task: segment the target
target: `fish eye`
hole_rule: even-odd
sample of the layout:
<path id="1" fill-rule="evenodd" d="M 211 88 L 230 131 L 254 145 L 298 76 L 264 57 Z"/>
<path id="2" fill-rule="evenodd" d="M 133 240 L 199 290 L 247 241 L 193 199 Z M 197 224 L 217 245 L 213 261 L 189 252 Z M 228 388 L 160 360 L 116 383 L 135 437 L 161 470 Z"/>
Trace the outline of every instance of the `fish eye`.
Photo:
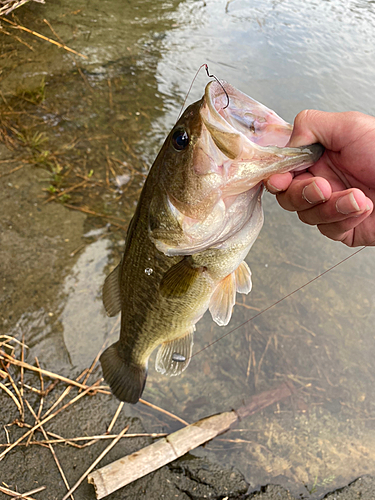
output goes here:
<path id="1" fill-rule="evenodd" d="M 187 133 L 184 129 L 178 129 L 173 133 L 172 140 L 172 144 L 175 150 L 180 151 L 184 150 L 188 145 L 189 143 L 189 137 Z"/>

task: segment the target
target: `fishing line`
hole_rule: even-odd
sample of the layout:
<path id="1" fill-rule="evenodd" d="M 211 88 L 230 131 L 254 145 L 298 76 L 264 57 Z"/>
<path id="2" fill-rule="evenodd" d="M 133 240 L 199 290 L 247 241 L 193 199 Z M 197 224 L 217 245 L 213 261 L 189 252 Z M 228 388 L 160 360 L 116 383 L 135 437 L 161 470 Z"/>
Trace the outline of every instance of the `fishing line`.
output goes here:
<path id="1" fill-rule="evenodd" d="M 219 337 L 219 338 L 208 344 L 200 350 L 193 354 L 190 359 L 194 357 L 198 354 L 210 347 L 224 338 L 242 327 L 259 316 L 266 312 L 307 286 L 320 278 L 337 267 L 351 258 L 356 255 L 368 246 L 364 246 L 326 270 L 309 281 L 294 290 L 280 299 L 261 311 L 228 332 Z"/>
<path id="2" fill-rule="evenodd" d="M 209 78 L 214 78 L 217 82 L 222 88 L 227 98 L 227 104 L 221 109 L 226 109 L 229 105 L 230 102 L 228 93 L 227 92 L 224 87 L 220 81 L 214 74 L 210 74 L 209 71 L 208 65 L 204 62 L 198 69 L 191 83 L 183 103 L 176 121 L 180 118 L 181 115 L 192 87 L 201 69 L 204 67 Z"/>

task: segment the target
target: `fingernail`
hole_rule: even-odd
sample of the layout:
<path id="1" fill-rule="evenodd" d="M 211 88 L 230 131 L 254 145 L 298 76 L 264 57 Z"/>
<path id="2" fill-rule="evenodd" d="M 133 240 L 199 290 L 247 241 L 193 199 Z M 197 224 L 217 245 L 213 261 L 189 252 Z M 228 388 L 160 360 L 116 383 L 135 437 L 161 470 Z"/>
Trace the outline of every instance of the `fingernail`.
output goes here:
<path id="1" fill-rule="evenodd" d="M 302 196 L 307 202 L 311 204 L 315 204 L 319 202 L 326 201 L 326 199 L 321 191 L 314 181 L 310 184 L 304 187 L 303 191 L 302 192 Z"/>
<path id="2" fill-rule="evenodd" d="M 266 189 L 272 193 L 272 192 L 277 193 L 275 192 L 280 192 L 283 190 L 278 188 L 273 185 L 268 181 L 266 185 Z"/>
<path id="3" fill-rule="evenodd" d="M 360 208 L 357 203 L 353 194 L 354 193 L 350 193 L 340 198 L 336 201 L 336 208 L 339 213 L 347 215 L 348 214 L 358 212 L 360 211 Z"/>

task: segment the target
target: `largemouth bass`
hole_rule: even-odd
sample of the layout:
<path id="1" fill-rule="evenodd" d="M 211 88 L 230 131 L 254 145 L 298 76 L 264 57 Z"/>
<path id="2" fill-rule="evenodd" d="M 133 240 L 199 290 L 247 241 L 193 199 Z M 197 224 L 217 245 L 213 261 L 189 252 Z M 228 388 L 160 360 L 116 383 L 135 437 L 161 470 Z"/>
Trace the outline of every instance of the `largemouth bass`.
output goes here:
<path id="1" fill-rule="evenodd" d="M 121 331 L 119 341 L 107 348 L 100 358 L 104 376 L 116 398 L 131 403 L 136 403 L 142 394 L 146 380 L 148 360 L 151 353 L 160 345 L 156 360 L 156 370 L 170 376 L 177 375 L 187 368 L 191 357 L 195 325 L 208 309 L 217 325 L 226 325 L 230 320 L 237 292 L 247 294 L 251 289 L 251 271 L 244 260 L 264 224 L 261 200 L 264 180 L 273 174 L 311 166 L 322 155 L 323 147 L 319 144 L 296 148 L 285 148 L 293 128 L 272 111 L 226 83 L 211 82 L 206 87 L 203 98 L 187 108 L 166 139 L 148 175 L 127 234 L 124 254 L 121 262 L 107 278 L 103 290 L 103 301 L 108 315 L 113 316 L 121 312 Z"/>

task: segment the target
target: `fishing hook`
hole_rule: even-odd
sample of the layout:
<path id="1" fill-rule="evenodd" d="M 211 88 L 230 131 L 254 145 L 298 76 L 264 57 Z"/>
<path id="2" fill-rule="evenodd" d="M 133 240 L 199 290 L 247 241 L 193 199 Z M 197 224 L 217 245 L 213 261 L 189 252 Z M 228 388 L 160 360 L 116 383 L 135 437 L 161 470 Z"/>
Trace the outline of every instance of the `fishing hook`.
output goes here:
<path id="1" fill-rule="evenodd" d="M 230 102 L 229 96 L 226 90 L 223 85 L 218 78 L 214 75 L 209 73 L 209 69 L 207 63 L 203 63 L 198 69 L 191 83 L 183 103 L 180 110 L 177 120 L 177 122 L 182 113 L 182 111 L 186 103 L 188 97 L 190 93 L 192 87 L 201 69 L 204 67 L 209 78 L 214 78 L 217 82 L 222 88 L 227 98 L 227 104 L 221 109 L 225 109 L 229 106 Z"/>

